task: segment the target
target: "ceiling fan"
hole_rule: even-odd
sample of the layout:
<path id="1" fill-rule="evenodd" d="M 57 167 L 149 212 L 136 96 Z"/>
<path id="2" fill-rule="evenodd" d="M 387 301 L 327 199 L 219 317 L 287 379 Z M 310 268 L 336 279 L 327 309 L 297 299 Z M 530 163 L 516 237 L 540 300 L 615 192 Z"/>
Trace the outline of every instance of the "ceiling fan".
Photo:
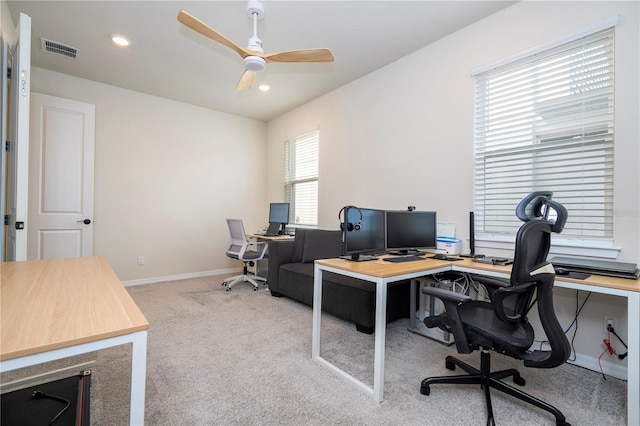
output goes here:
<path id="1" fill-rule="evenodd" d="M 247 16 L 253 20 L 253 36 L 249 38 L 247 49 L 241 47 L 184 10 L 180 11 L 177 17 L 178 21 L 197 32 L 231 49 L 240 55 L 244 60 L 245 70 L 236 86 L 238 90 L 250 89 L 254 83 L 256 72 L 264 71 L 267 62 L 284 62 L 288 63 L 299 62 L 332 62 L 334 58 L 330 50 L 325 48 L 305 49 L 271 53 L 265 53 L 261 41 L 257 35 L 257 21 L 264 18 L 264 10 L 261 0 L 248 0 L 247 5 Z"/>

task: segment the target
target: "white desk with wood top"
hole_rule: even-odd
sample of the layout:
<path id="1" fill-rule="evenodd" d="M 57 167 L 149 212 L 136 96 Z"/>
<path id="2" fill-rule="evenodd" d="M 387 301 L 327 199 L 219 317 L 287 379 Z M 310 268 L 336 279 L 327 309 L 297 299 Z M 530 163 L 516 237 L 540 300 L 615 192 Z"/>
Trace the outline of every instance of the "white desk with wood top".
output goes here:
<path id="1" fill-rule="evenodd" d="M 130 425 L 144 425 L 147 331 L 150 325 L 103 256 L 74 258 L 0 263 L 0 371 L 9 371 L 72 356 L 130 343 L 132 343 L 131 368 Z"/>
<path id="2" fill-rule="evenodd" d="M 474 262 L 470 259 L 455 261 L 428 259 L 409 262 L 395 263 L 378 260 L 357 262 L 341 259 L 315 260 L 312 339 L 312 358 L 352 383 L 379 402 L 383 401 L 387 290 L 387 283 L 396 281 L 421 277 L 450 270 L 506 278 L 510 276 L 511 266 L 503 266 Z M 375 343 L 374 348 L 374 372 L 373 387 L 370 387 L 321 357 L 320 348 L 322 297 L 322 274 L 326 271 L 344 275 L 376 283 Z M 627 299 L 628 317 L 627 417 L 629 425 L 640 425 L 640 280 L 592 275 L 583 281 L 562 276 L 556 276 L 555 286 L 623 297 Z"/>

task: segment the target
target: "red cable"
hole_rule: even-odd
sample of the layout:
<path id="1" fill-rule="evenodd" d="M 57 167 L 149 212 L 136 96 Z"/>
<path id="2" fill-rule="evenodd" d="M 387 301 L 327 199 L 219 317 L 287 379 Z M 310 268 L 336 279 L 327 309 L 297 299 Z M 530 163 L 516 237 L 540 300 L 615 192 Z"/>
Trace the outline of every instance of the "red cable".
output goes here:
<path id="1" fill-rule="evenodd" d="M 599 367 L 604 380 L 606 380 L 606 378 L 602 367 L 601 360 L 602 356 L 607 352 L 611 355 L 616 355 L 617 353 L 613 347 L 612 346 L 610 340 L 610 335 L 611 333 L 608 327 L 607 330 L 607 338 L 603 339 L 603 343 L 604 343 L 606 347 L 604 351 L 602 352 L 598 358 Z"/>
<path id="2" fill-rule="evenodd" d="M 607 349 L 605 349 L 600 355 L 598 358 L 598 361 L 601 373 L 604 380 L 606 380 L 606 379 L 601 363 L 601 359 L 604 354 L 609 350 Z"/>

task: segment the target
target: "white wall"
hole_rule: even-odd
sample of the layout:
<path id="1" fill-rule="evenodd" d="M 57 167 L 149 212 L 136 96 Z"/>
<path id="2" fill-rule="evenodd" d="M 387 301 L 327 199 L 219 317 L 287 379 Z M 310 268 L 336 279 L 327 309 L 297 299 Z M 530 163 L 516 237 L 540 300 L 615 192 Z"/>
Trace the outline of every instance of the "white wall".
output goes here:
<path id="1" fill-rule="evenodd" d="M 264 177 L 266 173 L 265 123 L 119 88 L 38 68 L 33 68 L 32 91 L 96 104 L 95 213 L 94 254 L 106 257 L 121 280 L 137 280 L 214 271 L 223 272 L 238 268 L 238 263 L 224 256 L 229 240 L 225 217 L 241 217 L 248 231 L 252 231 L 263 225 L 267 216 Z M 137 256 L 145 256 L 145 266 L 137 266 Z"/>
<path id="2" fill-rule="evenodd" d="M 8 44 L 11 44 L 14 35 L 15 29 L 15 25 L 12 20 L 8 7 L 5 1 L 3 0 L 0 3 L 0 28 L 3 34 L 3 37 L 6 36 L 6 40 Z"/>
<path id="3" fill-rule="evenodd" d="M 620 14 L 620 23 L 616 29 L 616 67 L 615 224 L 615 245 L 622 249 L 618 260 L 636 263 L 640 260 L 640 225 L 638 221 L 640 201 L 639 150 L 640 130 L 638 126 L 640 90 L 639 85 L 639 2 L 532 2 L 526 1 L 517 4 L 426 47 L 390 65 L 336 90 L 268 123 L 269 160 L 267 196 L 275 199 L 282 195 L 282 146 L 285 139 L 315 127 L 320 127 L 320 166 L 319 225 L 324 228 L 337 228 L 339 207 L 348 204 L 391 209 L 414 205 L 421 209 L 437 209 L 440 222 L 457 223 L 457 236 L 465 241 L 464 251 L 468 250 L 468 213 L 473 207 L 473 82 L 469 70 L 574 33 L 614 14 Z M 579 352 L 596 359 L 601 351 L 603 315 L 611 315 L 620 319 L 621 329 L 626 322 L 625 304 L 615 297 L 592 298 L 581 315 L 576 347 Z M 570 325 L 575 305 L 575 292 L 557 290 L 556 296 L 564 325 Z"/>

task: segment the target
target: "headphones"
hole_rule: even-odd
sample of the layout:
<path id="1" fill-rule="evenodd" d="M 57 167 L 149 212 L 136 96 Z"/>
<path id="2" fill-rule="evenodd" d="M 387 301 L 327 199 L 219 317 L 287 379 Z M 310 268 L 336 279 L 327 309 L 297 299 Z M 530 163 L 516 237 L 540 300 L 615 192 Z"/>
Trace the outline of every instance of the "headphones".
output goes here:
<path id="1" fill-rule="evenodd" d="M 360 231 L 363 219 L 362 212 L 358 207 L 349 205 L 350 206 L 344 206 L 339 212 L 338 216 L 340 223 L 340 230 L 350 232 L 353 231 Z M 349 208 L 358 210 L 359 216 L 359 220 L 354 224 L 347 221 L 347 212 Z M 341 216 L 344 211 L 344 216 L 345 214 L 344 223 L 341 219 Z"/>

